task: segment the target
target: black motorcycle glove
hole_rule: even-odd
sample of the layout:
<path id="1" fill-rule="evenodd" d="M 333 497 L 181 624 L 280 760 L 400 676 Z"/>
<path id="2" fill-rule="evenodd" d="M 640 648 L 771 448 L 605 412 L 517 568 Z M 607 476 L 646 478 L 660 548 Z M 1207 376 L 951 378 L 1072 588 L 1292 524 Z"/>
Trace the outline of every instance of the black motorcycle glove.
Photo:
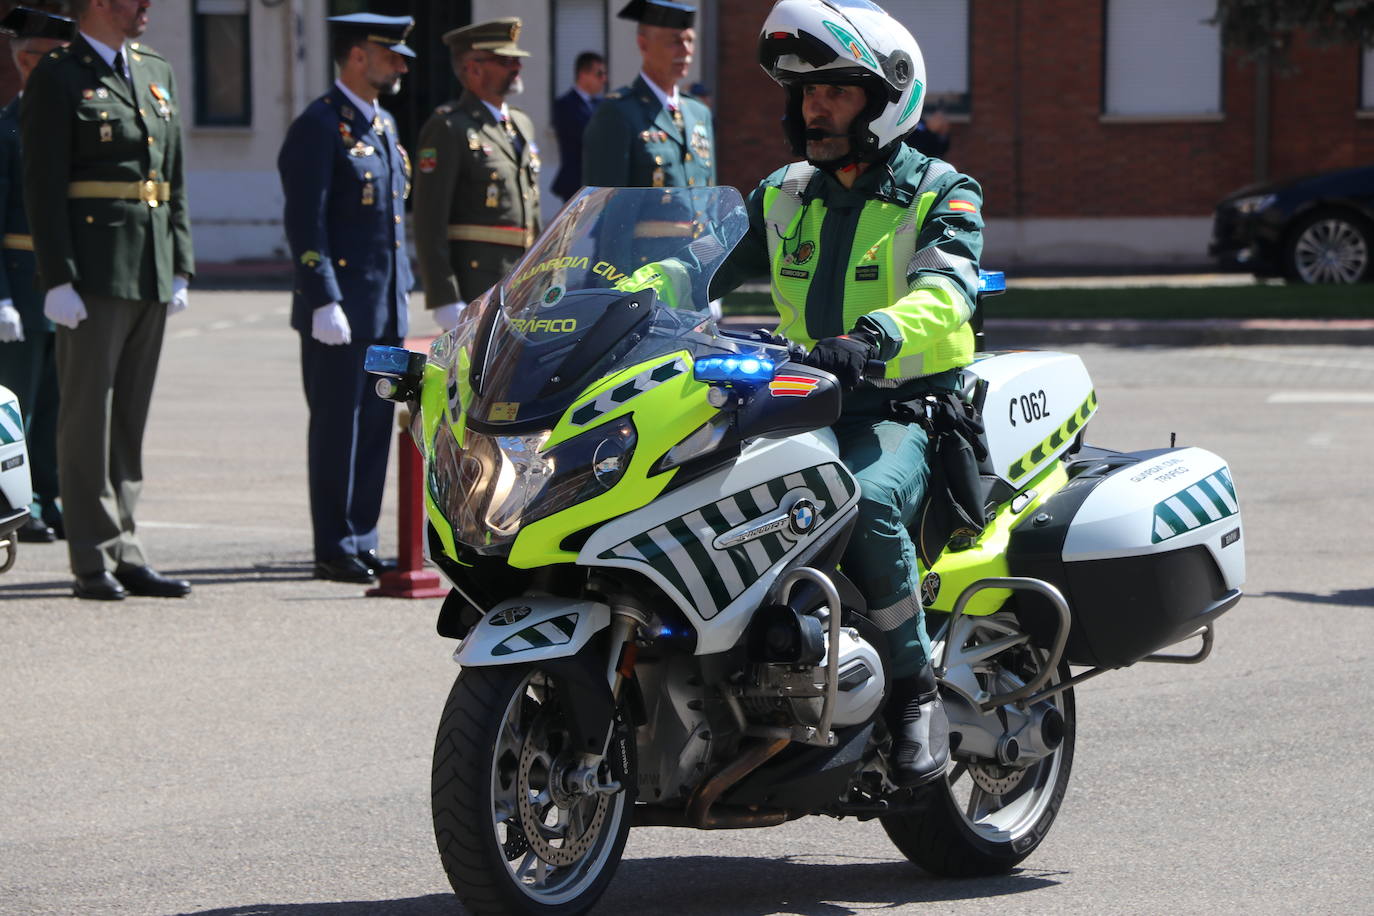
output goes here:
<path id="1" fill-rule="evenodd" d="M 877 357 L 879 350 L 876 339 L 868 332 L 856 331 L 848 335 L 826 338 L 818 341 L 804 360 L 806 364 L 833 374 L 846 389 L 856 388 L 863 380 L 867 363 Z"/>

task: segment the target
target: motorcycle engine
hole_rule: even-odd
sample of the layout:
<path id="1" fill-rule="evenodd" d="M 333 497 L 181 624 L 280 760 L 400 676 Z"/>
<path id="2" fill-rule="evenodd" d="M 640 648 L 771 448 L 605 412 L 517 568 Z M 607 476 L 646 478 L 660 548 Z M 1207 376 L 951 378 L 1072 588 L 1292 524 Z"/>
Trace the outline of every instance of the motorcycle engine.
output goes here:
<path id="1" fill-rule="evenodd" d="M 829 649 L 829 639 L 826 633 L 826 655 L 818 665 L 763 663 L 751 665 L 741 699 L 741 704 L 749 720 L 766 724 L 797 724 L 814 727 L 819 724 L 823 709 L 824 695 L 823 684 Z M 836 727 L 860 724 L 869 720 L 878 710 L 884 697 L 885 681 L 881 658 L 876 648 L 860 636 L 856 629 L 845 627 L 840 630 L 837 701 L 832 725 Z"/>

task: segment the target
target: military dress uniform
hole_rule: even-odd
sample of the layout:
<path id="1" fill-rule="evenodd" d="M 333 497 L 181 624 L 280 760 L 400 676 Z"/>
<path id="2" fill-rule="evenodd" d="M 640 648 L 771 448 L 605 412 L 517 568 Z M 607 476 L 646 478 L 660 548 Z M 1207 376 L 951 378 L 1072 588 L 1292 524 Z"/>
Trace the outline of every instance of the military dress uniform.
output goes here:
<path id="1" fill-rule="evenodd" d="M 508 108 L 513 129 L 523 142 L 517 143 L 481 100 L 467 92 L 455 102 L 439 106 L 421 131 L 417 156 L 416 198 L 414 216 L 418 258 L 428 309 L 473 300 L 502 279 L 523 255 L 541 230 L 538 182 L 540 164 L 533 123 L 523 112 Z"/>
<path id="2" fill-rule="evenodd" d="M 468 90 L 458 99 L 438 107 L 422 129 L 417 150 L 416 198 L 413 212 L 417 244 L 417 254 L 428 310 L 474 299 L 501 280 L 521 258 L 542 229 L 538 180 L 541 164 L 533 121 L 521 111 L 507 106 L 508 119 L 502 124 L 483 101 Z M 469 48 L 509 56 L 528 56 L 516 46 L 521 21 L 513 17 L 465 27 L 445 35 L 445 40 L 459 52 Z"/>
<path id="3" fill-rule="evenodd" d="M 114 59 L 128 68 L 113 68 L 82 35 L 69 46 L 49 53 L 31 74 L 20 107 L 26 203 L 38 265 L 39 287 L 46 291 L 72 283 L 88 313 L 76 328 L 56 329 L 56 355 L 62 398 L 58 421 L 58 467 L 71 564 L 78 579 L 129 569 L 147 569 L 133 515 L 142 485 L 141 447 L 168 309 L 174 297 L 174 276 L 192 277 L 194 266 L 185 184 L 179 98 L 171 65 L 159 53 L 140 43 L 126 43 Z M 186 587 L 140 594 L 184 594 L 190 586 Z M 119 594 L 85 595 L 81 597 L 123 597 Z"/>
<path id="4" fill-rule="evenodd" d="M 318 565 L 352 557 L 375 557 L 394 406 L 377 397 L 361 365 L 370 344 L 399 346 L 408 329 L 408 293 L 413 284 L 405 238 L 404 203 L 410 191 L 410 159 L 398 141 L 395 119 L 379 106 L 369 121 L 337 86 L 308 106 L 289 128 L 277 161 L 285 198 L 284 222 L 294 268 L 291 326 L 300 333 L 303 384 L 310 414 L 307 453 L 314 556 Z M 312 338 L 312 317 L 316 308 L 338 302 L 352 331 L 350 343 L 330 346 Z"/>
<path id="5" fill-rule="evenodd" d="M 29 465 L 40 530 L 60 521 L 55 503 L 59 492 L 56 437 L 59 387 L 57 377 L 53 326 L 43 314 L 43 300 L 35 284 L 36 259 L 23 203 L 22 166 L 18 115 L 20 103 L 18 97 L 0 110 L 0 221 L 0 243 L 0 300 L 11 300 L 20 316 L 24 339 L 0 344 L 0 384 L 11 389 L 18 398 L 27 431 Z M 51 540 L 53 534 L 45 532 L 44 540 Z"/>
<path id="6" fill-rule="evenodd" d="M 683 92 L 677 112 L 667 110 L 642 75 L 632 85 L 608 94 L 592 116 L 583 139 L 583 185 L 599 187 L 695 187 L 715 185 L 716 175 L 711 109 Z"/>

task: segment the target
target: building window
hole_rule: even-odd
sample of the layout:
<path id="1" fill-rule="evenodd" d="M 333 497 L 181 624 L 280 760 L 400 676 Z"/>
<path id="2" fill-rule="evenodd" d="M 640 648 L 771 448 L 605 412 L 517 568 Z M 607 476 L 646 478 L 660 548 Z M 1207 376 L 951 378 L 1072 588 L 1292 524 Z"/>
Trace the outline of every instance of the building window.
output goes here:
<path id="1" fill-rule="evenodd" d="M 552 93 L 555 97 L 566 92 L 573 85 L 575 61 L 581 53 L 591 50 L 606 57 L 606 6 L 603 0 L 556 0 L 554 7 Z"/>
<path id="2" fill-rule="evenodd" d="M 1374 47 L 1365 47 L 1363 51 L 1361 61 L 1361 109 L 1368 111 L 1374 111 Z"/>
<path id="3" fill-rule="evenodd" d="M 887 12 L 905 26 L 920 46 L 927 74 L 925 111 L 940 110 L 950 114 L 966 114 L 970 112 L 969 77 L 969 0 L 888 0 L 881 5 Z"/>
<path id="4" fill-rule="evenodd" d="M 195 52 L 195 120 L 198 125 L 251 125 L 251 68 L 250 63 L 249 0 L 194 0 L 193 37 Z"/>
<path id="5" fill-rule="evenodd" d="M 1215 14 L 1215 0 L 1106 0 L 1104 113 L 1108 115 L 1131 116 L 1217 115 L 1221 113 L 1222 54 L 1218 27 L 1205 21 Z"/>

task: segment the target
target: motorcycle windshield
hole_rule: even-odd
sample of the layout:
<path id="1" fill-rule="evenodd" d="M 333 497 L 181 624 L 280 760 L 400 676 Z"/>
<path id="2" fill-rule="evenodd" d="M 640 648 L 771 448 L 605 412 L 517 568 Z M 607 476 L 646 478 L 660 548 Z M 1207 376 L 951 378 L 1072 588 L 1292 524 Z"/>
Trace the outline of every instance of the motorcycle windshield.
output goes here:
<path id="1" fill-rule="evenodd" d="M 618 369 L 674 352 L 720 352 L 706 294 L 714 273 L 749 228 L 742 198 L 734 188 L 585 189 L 575 196 L 505 279 L 469 306 L 456 329 L 435 342 L 430 359 L 444 370 L 450 427 L 435 436 L 426 479 L 433 507 L 448 521 L 456 541 L 483 554 L 505 551 L 523 526 L 605 491 L 629 463 L 638 439 L 630 417 L 597 426 L 553 448 L 544 447 L 560 418 L 588 387 Z"/>
<path id="2" fill-rule="evenodd" d="M 585 388 L 619 364 L 681 349 L 688 334 L 711 333 L 708 288 L 715 272 L 749 227 L 740 192 L 730 187 L 678 188 L 585 189 L 574 197 L 505 279 L 492 290 L 470 328 L 472 402 L 467 417 L 468 428 L 497 434 L 549 428 Z"/>

